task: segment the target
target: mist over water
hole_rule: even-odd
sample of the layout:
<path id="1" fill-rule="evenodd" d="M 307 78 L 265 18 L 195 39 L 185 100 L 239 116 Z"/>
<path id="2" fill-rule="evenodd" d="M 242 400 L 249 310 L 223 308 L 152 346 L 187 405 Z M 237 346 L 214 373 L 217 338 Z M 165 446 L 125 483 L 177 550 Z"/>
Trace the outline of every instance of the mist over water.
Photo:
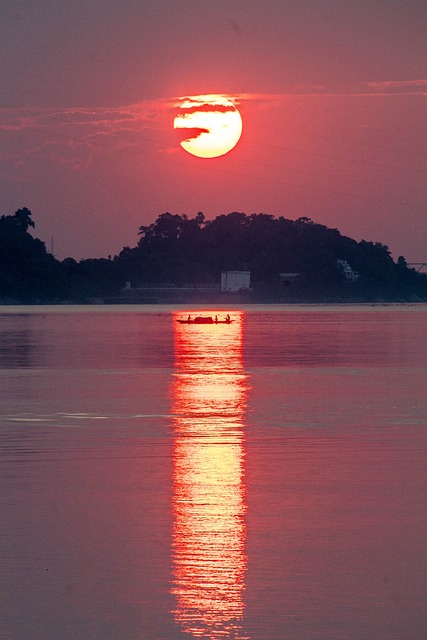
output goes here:
<path id="1" fill-rule="evenodd" d="M 426 461 L 427 305 L 343 306 L 274 306 L 208 310 L 209 315 L 231 313 L 232 325 L 183 326 L 174 321 L 190 311 L 164 307 L 21 307 L 0 309 L 0 566 L 0 638 L 25 640 L 85 639 L 90 640 L 173 640 L 183 638 L 274 640 L 424 640 L 427 630 L 425 569 L 427 558 Z"/>

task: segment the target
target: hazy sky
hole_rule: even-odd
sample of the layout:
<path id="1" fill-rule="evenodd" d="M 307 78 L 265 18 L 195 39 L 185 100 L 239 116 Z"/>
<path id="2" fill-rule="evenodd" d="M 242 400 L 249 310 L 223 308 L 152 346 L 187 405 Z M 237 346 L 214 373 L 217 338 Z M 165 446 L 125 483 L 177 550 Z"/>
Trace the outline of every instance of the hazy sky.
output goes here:
<path id="1" fill-rule="evenodd" d="M 305 215 L 356 239 L 379 241 L 389 245 L 395 258 L 402 254 L 410 261 L 427 261 L 427 2 L 423 0 L 0 0 L 0 214 L 10 214 L 22 206 L 31 208 L 36 225 L 35 233 L 50 249 L 52 236 L 57 257 L 105 257 L 137 243 L 137 229 L 167 211 L 192 216 L 202 210 L 208 218 L 234 211 L 280 215 L 293 219 Z M 243 117 L 243 135 L 236 149 L 217 159 L 198 159 L 181 150 L 173 131 L 176 98 L 216 92 L 233 97 Z"/>

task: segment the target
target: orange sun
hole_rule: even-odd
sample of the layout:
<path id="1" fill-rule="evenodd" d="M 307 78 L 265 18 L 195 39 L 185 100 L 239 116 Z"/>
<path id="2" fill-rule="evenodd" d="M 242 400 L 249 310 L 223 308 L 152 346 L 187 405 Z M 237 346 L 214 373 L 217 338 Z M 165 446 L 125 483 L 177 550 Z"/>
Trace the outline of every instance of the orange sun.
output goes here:
<path id="1" fill-rule="evenodd" d="M 211 158 L 221 156 L 227 153 L 236 146 L 241 136 L 242 130 L 242 119 L 239 112 L 229 98 L 216 94 L 189 97 L 182 100 L 174 120 L 174 128 L 178 134 L 181 147 L 191 154 L 203 158 Z"/>

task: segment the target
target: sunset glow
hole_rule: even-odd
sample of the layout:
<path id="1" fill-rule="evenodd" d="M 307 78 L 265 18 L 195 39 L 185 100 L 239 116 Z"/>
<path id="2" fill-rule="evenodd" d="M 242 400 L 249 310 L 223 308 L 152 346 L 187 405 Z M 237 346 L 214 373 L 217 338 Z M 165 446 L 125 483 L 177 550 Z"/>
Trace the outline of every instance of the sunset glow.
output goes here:
<path id="1" fill-rule="evenodd" d="M 183 630 L 195 637 L 221 638 L 225 637 L 242 638 L 241 623 L 243 617 L 246 562 L 245 551 L 243 444 L 243 420 L 247 385 L 242 363 L 242 314 L 238 314 L 237 321 L 231 325 L 205 325 L 191 326 L 175 323 L 175 361 L 176 373 L 173 387 L 174 439 L 173 503 L 174 522 L 173 535 L 174 593 L 176 598 L 175 619 Z"/>
<path id="2" fill-rule="evenodd" d="M 177 132 L 182 148 L 191 154 L 203 158 L 211 158 L 221 156 L 227 153 L 237 145 L 242 133 L 242 118 L 232 101 L 223 96 L 215 94 L 209 94 L 184 99 L 179 107 L 178 112 L 174 120 L 174 128 Z"/>

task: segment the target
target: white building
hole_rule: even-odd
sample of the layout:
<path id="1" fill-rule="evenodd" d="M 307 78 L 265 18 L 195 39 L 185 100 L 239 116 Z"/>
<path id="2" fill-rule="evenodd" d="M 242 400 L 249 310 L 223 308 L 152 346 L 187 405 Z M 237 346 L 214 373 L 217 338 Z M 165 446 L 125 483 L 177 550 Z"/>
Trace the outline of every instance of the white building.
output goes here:
<path id="1" fill-rule="evenodd" d="M 359 279 L 359 273 L 351 268 L 349 264 L 346 260 L 337 260 L 337 264 L 339 268 L 341 268 L 345 277 L 347 281 L 352 282 L 353 282 Z"/>
<path id="2" fill-rule="evenodd" d="M 221 291 L 236 292 L 242 290 L 248 290 L 250 287 L 250 271 L 227 271 L 221 273 Z"/>

